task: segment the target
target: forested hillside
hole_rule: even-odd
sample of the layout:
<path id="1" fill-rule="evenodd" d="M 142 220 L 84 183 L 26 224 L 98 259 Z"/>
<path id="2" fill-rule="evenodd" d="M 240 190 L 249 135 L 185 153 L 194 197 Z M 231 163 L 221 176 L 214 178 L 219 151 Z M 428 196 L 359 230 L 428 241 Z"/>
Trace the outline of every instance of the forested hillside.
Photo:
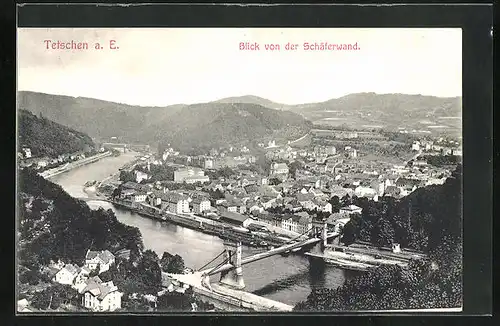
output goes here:
<path id="1" fill-rule="evenodd" d="M 289 112 L 270 109 L 257 104 L 229 103 L 207 103 L 187 106 L 171 117 L 171 121 L 168 128 L 156 128 L 159 132 L 159 138 L 174 145 L 180 149 L 205 148 L 205 149 L 259 139 L 266 137 L 276 137 L 292 139 L 302 136 L 310 130 L 312 124 L 297 114 Z"/>
<path id="2" fill-rule="evenodd" d="M 55 261 L 59 259 L 67 263 L 83 264 L 86 252 L 90 248 L 94 250 L 109 250 L 113 253 L 121 249 L 128 249 L 137 254 L 144 249 L 139 229 L 125 225 L 119 222 L 111 210 L 91 210 L 85 202 L 73 198 L 59 186 L 41 177 L 33 170 L 26 168 L 19 171 L 18 178 L 18 230 L 19 234 L 18 251 L 18 257 L 21 267 L 35 273 L 41 265 L 47 265 L 51 259 Z"/>
<path id="3" fill-rule="evenodd" d="M 52 121 L 41 116 L 39 117 L 26 110 L 18 110 L 18 139 L 20 148 L 25 147 L 30 148 L 33 156 L 38 157 L 44 156 L 55 157 L 62 154 L 72 153 L 80 151 L 87 151 L 94 148 L 94 144 L 91 138 L 87 135 Z"/>

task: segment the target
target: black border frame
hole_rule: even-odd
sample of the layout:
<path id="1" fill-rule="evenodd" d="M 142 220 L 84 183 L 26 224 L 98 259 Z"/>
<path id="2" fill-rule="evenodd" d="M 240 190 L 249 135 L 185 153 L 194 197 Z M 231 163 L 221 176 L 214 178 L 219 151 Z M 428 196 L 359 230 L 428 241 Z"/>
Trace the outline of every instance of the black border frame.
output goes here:
<path id="1" fill-rule="evenodd" d="M 489 33 L 493 23 L 492 6 L 484 4 L 468 5 L 396 5 L 388 6 L 366 5 L 288 5 L 266 6 L 218 5 L 205 4 L 189 5 L 172 4 L 168 5 L 151 5 L 117 6 L 88 4 L 56 5 L 42 5 L 26 4 L 15 8 L 14 22 L 14 34 L 16 26 L 23 27 L 460 27 L 463 32 L 463 82 L 464 196 L 464 315 L 487 315 L 492 313 L 492 234 L 493 182 L 492 175 L 493 113 L 492 38 Z M 14 36 L 14 45 L 10 50 L 13 57 L 3 59 L 0 67 L 14 68 L 14 72 L 3 77 L 16 76 L 15 68 L 16 40 Z M 45 320 L 51 323 L 67 320 L 63 317 L 16 317 L 17 321 Z M 156 316 L 141 317 L 144 323 L 150 324 L 153 320 L 158 321 Z M 259 314 L 254 322 L 265 323 L 265 314 Z M 15 106 L 15 93 L 3 98 L 11 99 Z M 9 114 L 15 127 L 15 110 Z M 225 321 L 239 323 L 234 315 Z M 206 322 L 221 318 L 216 314 Z M 310 317 L 319 317 L 317 313 L 309 313 Z M 4 139 L 13 139 L 9 133 Z M 119 316 L 116 320 L 121 320 L 128 317 Z M 7 11 L 2 14 L 2 18 L 8 15 Z M 371 322 L 378 323 L 371 316 Z M 94 318 L 91 322 L 103 320 Z M 15 168 L 15 158 L 11 167 Z M 8 172 L 8 177 L 16 176 Z M 407 319 L 403 324 L 410 324 Z M 13 304 L 11 312 L 15 309 Z"/>

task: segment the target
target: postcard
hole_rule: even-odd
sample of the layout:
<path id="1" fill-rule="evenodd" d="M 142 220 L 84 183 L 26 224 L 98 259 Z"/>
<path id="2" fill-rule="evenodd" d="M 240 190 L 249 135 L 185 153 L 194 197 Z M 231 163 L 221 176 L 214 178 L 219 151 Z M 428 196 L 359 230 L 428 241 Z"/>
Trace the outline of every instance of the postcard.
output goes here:
<path id="1" fill-rule="evenodd" d="M 159 313 L 271 313 L 462 310 L 462 30 L 455 28 L 18 28 L 17 105 L 17 312 L 22 314 Z"/>

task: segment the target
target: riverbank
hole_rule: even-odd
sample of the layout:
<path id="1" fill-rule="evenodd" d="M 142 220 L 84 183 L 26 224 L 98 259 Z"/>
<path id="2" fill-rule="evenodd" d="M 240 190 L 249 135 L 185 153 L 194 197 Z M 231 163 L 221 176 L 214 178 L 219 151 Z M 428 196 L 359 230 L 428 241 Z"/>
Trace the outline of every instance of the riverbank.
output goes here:
<path id="1" fill-rule="evenodd" d="M 380 250 L 364 245 L 354 244 L 350 246 L 334 245 L 328 245 L 322 253 L 306 253 L 306 255 L 312 258 L 321 260 L 325 263 L 347 269 L 361 271 L 365 271 L 379 266 L 388 265 L 396 265 L 405 268 L 412 259 L 427 259 L 424 254 L 412 252 L 404 252 L 394 253 L 388 250 Z"/>
<path id="2" fill-rule="evenodd" d="M 42 172 L 40 174 L 43 178 L 48 179 L 82 166 L 88 164 L 93 163 L 103 158 L 111 156 L 113 154 L 109 151 L 107 152 L 101 153 L 82 159 L 72 162 L 67 163 L 61 166 L 56 167 Z"/>
<path id="3" fill-rule="evenodd" d="M 235 242 L 240 242 L 248 247 L 261 248 L 277 247 L 287 243 L 288 241 L 275 237 L 258 235 L 249 231 L 250 232 L 236 231 L 231 225 L 198 217 L 191 215 L 184 215 L 162 212 L 157 208 L 147 205 L 134 206 L 133 204 L 117 200 L 108 199 L 96 199 L 97 200 L 103 200 L 123 209 L 126 209 L 139 215 L 163 222 L 168 222 L 188 228 L 199 232 L 218 237 L 223 240 L 227 240 Z"/>

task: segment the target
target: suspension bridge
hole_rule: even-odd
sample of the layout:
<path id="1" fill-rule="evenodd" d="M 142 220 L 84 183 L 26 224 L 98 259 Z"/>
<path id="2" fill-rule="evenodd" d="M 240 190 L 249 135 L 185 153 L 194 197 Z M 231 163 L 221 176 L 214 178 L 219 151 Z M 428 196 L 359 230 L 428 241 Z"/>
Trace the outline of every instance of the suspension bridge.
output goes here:
<path id="1" fill-rule="evenodd" d="M 174 280 L 182 284 L 193 288 L 194 292 L 211 301 L 215 304 L 222 302 L 225 304 L 225 309 L 229 306 L 246 307 L 250 309 L 262 311 L 290 311 L 292 307 L 284 304 L 242 291 L 245 287 L 245 283 L 243 277 L 243 266 L 270 257 L 297 249 L 308 250 L 319 247 L 319 250 L 323 250 L 326 245 L 328 240 L 338 236 L 338 233 L 327 231 L 326 221 L 318 221 L 313 223 L 312 227 L 297 237 L 288 241 L 287 243 L 279 247 L 245 257 L 242 257 L 242 249 L 241 242 L 236 243 L 228 242 L 224 243 L 225 249 L 220 253 L 205 264 L 191 273 L 183 274 L 176 274 L 164 273 L 164 280 Z M 220 284 L 215 283 L 211 283 L 210 276 L 220 274 Z M 298 239 L 306 235 L 313 235 L 309 239 L 298 241 Z M 209 267 L 211 264 L 215 264 L 215 266 Z M 317 237 L 318 233 L 322 236 Z"/>

